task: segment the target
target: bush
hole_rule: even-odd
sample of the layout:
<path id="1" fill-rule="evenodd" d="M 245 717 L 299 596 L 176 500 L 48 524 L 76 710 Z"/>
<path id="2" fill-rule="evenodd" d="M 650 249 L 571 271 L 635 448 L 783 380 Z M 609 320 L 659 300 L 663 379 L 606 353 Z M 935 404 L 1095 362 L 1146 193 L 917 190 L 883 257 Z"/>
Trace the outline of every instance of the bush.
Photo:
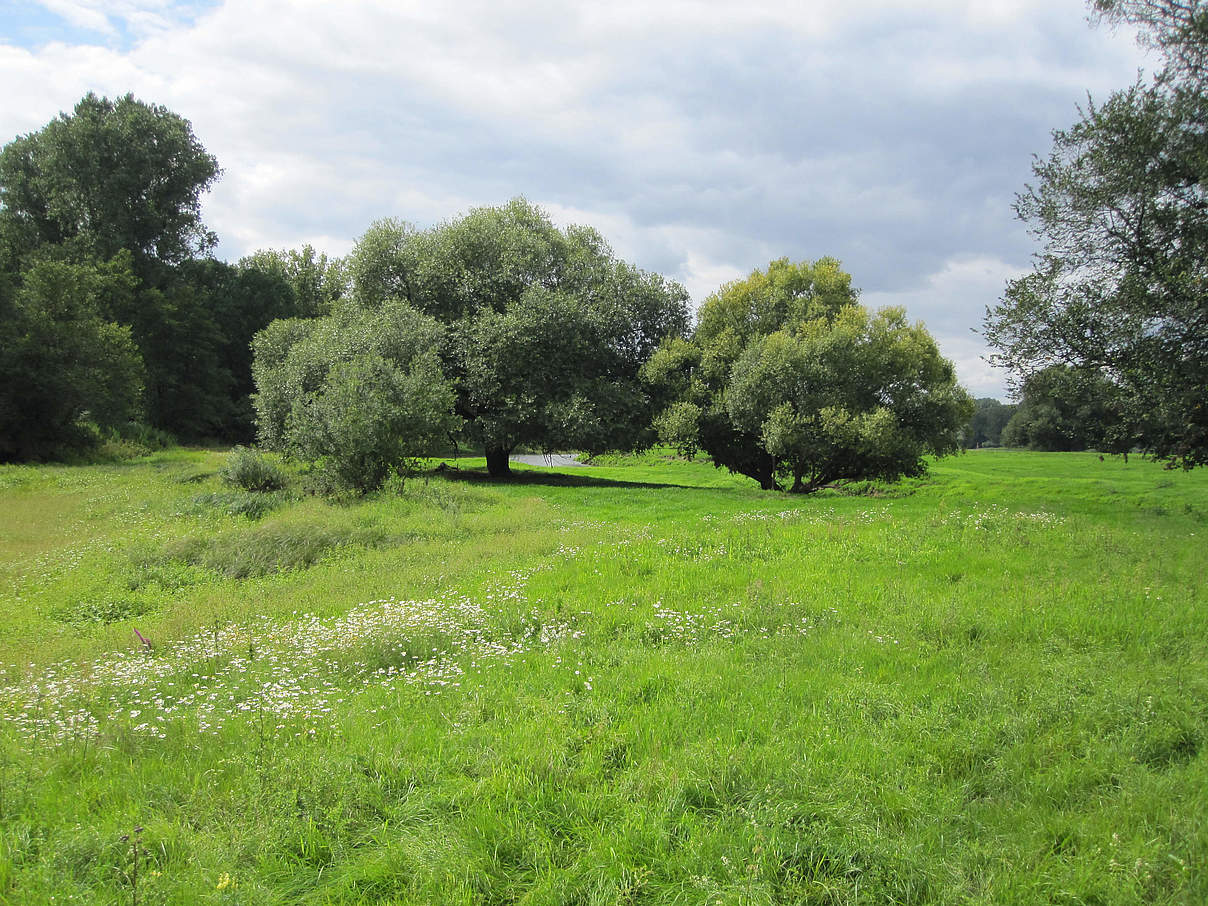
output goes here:
<path id="1" fill-rule="evenodd" d="M 131 423 L 119 429 L 98 430 L 96 445 L 89 456 L 83 457 L 83 461 L 110 462 L 119 462 L 143 457 L 175 445 L 176 439 L 168 432 L 139 423 Z"/>
<path id="2" fill-rule="evenodd" d="M 444 334 L 437 322 L 400 302 L 391 302 L 371 311 L 350 307 L 302 326 L 295 322 L 276 322 L 255 338 L 255 364 L 257 424 L 261 443 L 311 465 L 314 487 L 327 492 L 365 492 L 379 488 L 391 473 L 409 471 L 416 459 L 443 445 L 459 422 L 453 413 L 455 390 L 443 373 L 438 353 Z"/>
<path id="3" fill-rule="evenodd" d="M 314 463 L 316 483 L 329 490 L 365 491 L 379 488 L 392 471 L 409 469 L 412 460 L 439 441 L 453 403 L 452 389 L 444 380 L 435 355 L 419 359 L 408 373 L 379 356 L 367 355 L 333 366 L 321 391 L 291 419 L 291 434 L 300 456 Z"/>
<path id="4" fill-rule="evenodd" d="M 288 482 L 286 474 L 279 466 L 257 451 L 241 446 L 236 446 L 231 452 L 226 463 L 220 472 L 220 476 L 226 483 L 251 492 L 263 492 L 276 491 L 284 488 Z"/>
<path id="5" fill-rule="evenodd" d="M 691 460 L 699 450 L 699 422 L 701 411 L 699 405 L 686 401 L 680 401 L 673 404 L 655 419 L 655 428 L 662 443 L 675 449 L 679 455 Z"/>

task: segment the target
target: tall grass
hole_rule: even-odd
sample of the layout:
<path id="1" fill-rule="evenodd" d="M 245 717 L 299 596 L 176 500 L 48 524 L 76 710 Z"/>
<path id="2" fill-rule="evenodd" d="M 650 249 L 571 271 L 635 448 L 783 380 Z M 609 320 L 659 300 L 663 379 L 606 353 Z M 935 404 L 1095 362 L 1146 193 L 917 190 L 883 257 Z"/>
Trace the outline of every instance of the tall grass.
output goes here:
<path id="1" fill-rule="evenodd" d="M 1205 593 L 1208 478 L 1082 455 L 980 452 L 937 464 L 931 476 L 908 485 L 805 498 L 766 494 L 705 464 L 651 456 L 555 475 L 535 468 L 500 486 L 483 482 L 472 461 L 360 501 L 285 498 L 254 518 L 204 499 L 221 493 L 222 454 L 171 451 L 129 466 L 0 469 L 0 665 L 0 902 L 315 903 L 417 902 L 1196 903 L 1208 901 L 1208 652 Z"/>

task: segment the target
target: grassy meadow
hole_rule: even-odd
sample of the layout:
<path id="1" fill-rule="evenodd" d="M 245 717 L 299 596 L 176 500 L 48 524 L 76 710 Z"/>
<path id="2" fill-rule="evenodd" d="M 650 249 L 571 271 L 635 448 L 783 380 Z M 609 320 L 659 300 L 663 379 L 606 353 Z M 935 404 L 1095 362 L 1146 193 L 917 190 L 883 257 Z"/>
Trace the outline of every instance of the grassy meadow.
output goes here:
<path id="1" fill-rule="evenodd" d="M 221 484 L 222 452 L 175 450 L 116 466 L 0 467 L 0 903 L 275 904 L 429 903 L 1206 904 L 1208 891 L 1208 476 L 1093 455 L 979 451 L 936 463 L 924 480 L 802 497 L 772 494 L 705 464 L 652 455 L 610 458 L 592 469 L 520 469 L 514 482 L 489 484 L 473 459 L 359 500 L 328 501 L 291 490 L 257 496 Z"/>

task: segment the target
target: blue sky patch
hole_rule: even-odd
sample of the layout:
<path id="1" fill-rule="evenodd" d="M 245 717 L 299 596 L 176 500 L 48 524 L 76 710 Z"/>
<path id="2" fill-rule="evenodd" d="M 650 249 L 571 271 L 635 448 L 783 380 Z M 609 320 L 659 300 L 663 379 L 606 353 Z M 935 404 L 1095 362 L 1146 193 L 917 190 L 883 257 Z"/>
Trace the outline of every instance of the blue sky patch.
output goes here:
<path id="1" fill-rule="evenodd" d="M 139 21 L 142 14 L 149 14 L 161 18 L 165 24 L 176 27 L 187 26 L 202 14 L 218 5 L 218 0 L 173 3 L 170 7 L 158 9 L 151 5 L 140 11 L 137 4 L 115 11 L 114 4 L 100 3 L 63 2 L 49 5 L 31 0 L 9 0 L 3 17 L 0 21 L 0 43 L 32 50 L 56 43 L 71 45 L 97 45 L 120 51 L 129 50 L 148 32 L 149 24 Z"/>

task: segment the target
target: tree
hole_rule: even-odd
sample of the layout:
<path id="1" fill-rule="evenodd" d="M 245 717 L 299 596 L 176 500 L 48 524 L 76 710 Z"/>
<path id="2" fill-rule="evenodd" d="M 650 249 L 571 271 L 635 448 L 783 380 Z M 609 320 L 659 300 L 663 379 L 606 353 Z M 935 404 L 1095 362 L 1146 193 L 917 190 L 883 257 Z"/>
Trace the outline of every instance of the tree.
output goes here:
<path id="1" fill-rule="evenodd" d="M 173 268 L 160 288 L 141 290 L 135 310 L 116 320 L 130 324 L 148 365 L 147 413 L 152 423 L 185 439 L 219 438 L 244 442 L 254 436 L 253 411 L 250 396 L 253 390 L 251 341 L 255 334 L 274 320 L 296 316 L 296 297 L 287 282 L 277 273 L 252 267 L 234 266 L 211 259 L 185 261 Z"/>
<path id="2" fill-rule="evenodd" d="M 448 326 L 443 352 L 444 367 L 457 389 L 457 413 L 465 421 L 461 437 L 485 449 L 490 475 L 508 475 L 508 456 L 517 445 L 549 450 L 566 447 L 594 452 L 645 445 L 655 439 L 650 424 L 657 405 L 638 374 L 664 337 L 684 334 L 687 326 L 687 294 L 681 287 L 617 259 L 599 234 L 587 227 L 556 228 L 540 209 L 518 198 L 501 207 L 475 209 L 463 217 L 422 232 L 395 220 L 375 222 L 348 258 L 356 304 L 371 308 L 391 299 L 403 300 Z"/>
<path id="3" fill-rule="evenodd" d="M 925 472 L 925 454 L 944 455 L 959 450 L 959 430 L 973 412 L 972 400 L 956 383 L 953 370 L 921 325 L 908 325 L 901 309 L 886 309 L 874 314 L 858 304 L 849 277 L 832 258 L 792 265 L 786 258 L 727 286 L 704 302 L 692 344 L 666 344 L 645 370 L 647 381 L 680 387 L 681 401 L 663 417 L 675 421 L 680 436 L 692 436 L 683 420 L 694 409 L 699 413 L 696 438 L 715 464 L 756 479 L 764 489 L 779 489 L 785 482 L 795 492 L 810 492 L 845 481 L 879 478 L 889 480 Z"/>
<path id="4" fill-rule="evenodd" d="M 17 281 L 0 279 L 0 461 L 56 458 L 89 446 L 93 427 L 118 428 L 132 419 L 139 409 L 144 367 L 127 328 L 106 319 L 101 312 L 133 293 L 135 282 L 128 255 L 121 255 L 96 267 L 46 258 L 28 266 Z"/>
<path id="5" fill-rule="evenodd" d="M 38 131 L 18 138 L 0 150 L 0 245 L 6 252 L 6 269 L 17 282 L 43 258 L 94 268 L 123 254 L 134 278 L 130 293 L 97 297 L 100 320 L 124 326 L 137 347 L 144 368 L 143 418 L 182 439 L 248 440 L 252 434 L 250 342 L 254 334 L 275 319 L 326 311 L 339 290 L 338 268 L 308 247 L 299 252 L 261 255 L 234 267 L 206 256 L 217 240 L 200 219 L 200 199 L 220 173 L 216 162 L 195 137 L 188 121 L 163 107 L 141 102 L 128 95 L 112 101 L 89 93 L 70 114 L 63 114 Z"/>
<path id="6" fill-rule="evenodd" d="M 1186 83 L 1201 82 L 1208 74 L 1208 11 L 1200 0 L 1092 0 L 1091 5 L 1097 15 L 1113 23 L 1123 23 L 1144 26 L 1138 37 L 1142 44 L 1160 50 L 1167 61 L 1163 79 L 1175 78 Z"/>
<path id="7" fill-rule="evenodd" d="M 679 455 L 692 460 L 700 449 L 700 419 L 703 413 L 700 406 L 687 400 L 679 400 L 667 407 L 655 420 L 654 426 L 661 442 L 673 448 Z"/>
<path id="8" fill-rule="evenodd" d="M 1132 439 L 1122 432 L 1119 388 L 1096 371 L 1083 371 L 1065 366 L 1051 366 L 1029 375 L 1022 383 L 1019 405 L 1002 432 L 1002 442 L 1008 446 L 1022 446 L 1045 451 L 1076 451 L 1090 448 L 1125 453 L 1131 448 Z"/>
<path id="9" fill-rule="evenodd" d="M 251 432 L 251 337 L 272 320 L 298 313 L 298 295 L 284 273 L 251 267 L 235 268 L 204 256 L 217 241 L 200 219 L 200 198 L 218 176 L 218 165 L 194 136 L 188 121 L 160 106 L 143 103 L 128 95 L 112 101 L 89 93 L 70 114 L 63 114 L 40 130 L 18 138 L 0 150 L 0 245 L 8 278 L 19 284 L 43 260 L 54 260 L 89 269 L 124 256 L 133 278 L 129 293 L 98 295 L 96 313 L 101 321 L 124 326 L 138 349 L 145 375 L 144 415 L 153 425 L 185 439 L 215 438 L 246 439 Z"/>
<path id="10" fill-rule="evenodd" d="M 986 314 L 985 334 L 998 351 L 994 360 L 1025 376 L 1057 364 L 1096 372 L 1119 389 L 1121 429 L 1151 455 L 1188 468 L 1208 462 L 1208 160 L 1203 140 L 1208 128 L 1208 10 L 1197 0 L 1096 0 L 1095 8 L 1112 20 L 1140 25 L 1144 39 L 1164 53 L 1166 65 L 1155 79 L 1112 94 L 1103 104 L 1089 102 L 1072 128 L 1054 132 L 1052 153 L 1034 164 L 1037 181 L 1017 199 L 1016 210 L 1043 245 L 1033 272 L 1008 284 L 1003 300 Z"/>
<path id="11" fill-rule="evenodd" d="M 219 175 L 217 162 L 195 138 L 189 122 L 161 106 L 145 104 L 128 94 L 114 101 L 90 93 L 77 104 L 72 114 L 62 114 L 40 131 L 19 137 L 0 150 L 0 223 L 16 247 L 24 253 L 43 245 L 68 245 L 81 257 L 106 261 L 124 250 L 131 254 L 136 275 L 148 282 L 153 264 L 174 265 L 213 248 L 217 238 L 202 225 L 199 199 Z"/>
<path id="12" fill-rule="evenodd" d="M 261 250 L 240 260 L 239 267 L 241 271 L 256 271 L 286 283 L 293 295 L 291 307 L 297 317 L 315 317 L 330 314 L 335 306 L 346 295 L 348 290 L 344 262 L 340 259 L 331 259 L 308 244 L 299 249 L 283 250 Z"/>
<path id="13" fill-rule="evenodd" d="M 257 335 L 254 342 L 257 422 L 262 445 L 311 463 L 325 485 L 364 491 L 378 487 L 391 471 L 406 469 L 411 459 L 426 454 L 456 428 L 453 388 L 443 375 L 437 353 L 444 331 L 438 323 L 400 301 L 390 301 L 370 311 L 351 304 L 324 318 L 277 320 Z"/>
<path id="14" fill-rule="evenodd" d="M 1001 437 L 1003 429 L 1015 413 L 1017 406 L 1010 404 L 1005 404 L 995 398 L 980 398 L 975 400 L 975 411 L 963 433 L 962 443 L 968 447 L 997 446 L 1002 443 Z"/>

